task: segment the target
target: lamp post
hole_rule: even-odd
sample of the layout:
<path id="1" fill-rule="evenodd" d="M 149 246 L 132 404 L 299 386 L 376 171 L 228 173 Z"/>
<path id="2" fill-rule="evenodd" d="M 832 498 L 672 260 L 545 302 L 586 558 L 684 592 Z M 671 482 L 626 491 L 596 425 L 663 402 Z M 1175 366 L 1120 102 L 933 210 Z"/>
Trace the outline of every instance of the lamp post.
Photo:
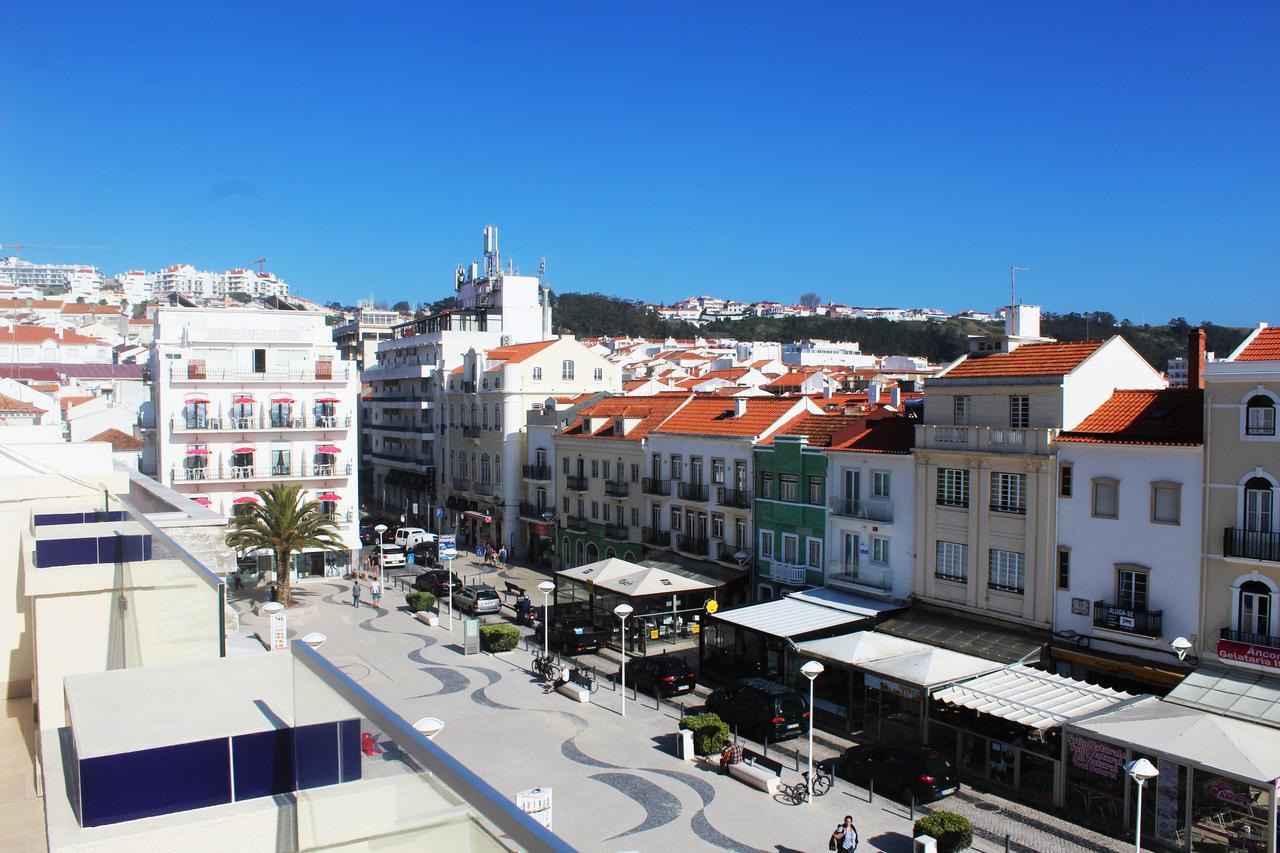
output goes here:
<path id="1" fill-rule="evenodd" d="M 1158 771 L 1152 763 L 1144 757 L 1127 762 L 1124 766 L 1126 773 L 1134 780 L 1137 785 L 1135 833 L 1135 853 L 1141 853 L 1142 793 L 1147 781 L 1158 776 Z"/>
<path id="2" fill-rule="evenodd" d="M 633 611 L 633 607 L 625 602 L 615 606 L 613 613 L 621 620 L 621 664 L 620 673 L 621 695 L 621 716 L 625 717 L 625 688 L 626 684 L 625 675 L 626 659 L 627 655 L 626 646 L 626 619 Z"/>
<path id="3" fill-rule="evenodd" d="M 378 524 L 374 529 L 378 536 L 378 550 L 379 554 L 378 569 L 378 580 L 381 582 L 383 575 L 385 555 L 384 552 L 384 535 L 388 527 L 384 524 Z"/>
<path id="4" fill-rule="evenodd" d="M 808 781 L 806 797 L 806 802 L 811 803 L 813 799 L 813 740 L 814 718 L 814 683 L 817 677 L 825 671 L 822 663 L 816 660 L 812 660 L 801 666 L 801 672 L 809 681 L 809 721 L 808 744 Z"/>
<path id="5" fill-rule="evenodd" d="M 550 581 L 543 581 L 538 584 L 539 591 L 543 594 L 544 604 L 543 614 L 544 630 L 544 655 L 550 656 L 549 641 L 549 595 L 555 591 L 555 584 Z"/>

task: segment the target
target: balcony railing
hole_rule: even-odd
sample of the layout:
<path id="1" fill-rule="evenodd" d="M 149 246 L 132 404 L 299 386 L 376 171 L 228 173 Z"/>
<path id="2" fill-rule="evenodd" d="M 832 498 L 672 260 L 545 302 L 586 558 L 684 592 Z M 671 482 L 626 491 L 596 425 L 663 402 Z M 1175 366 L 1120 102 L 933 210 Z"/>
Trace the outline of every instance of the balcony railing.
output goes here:
<path id="1" fill-rule="evenodd" d="M 671 536 L 670 531 L 657 528 L 645 527 L 642 530 L 642 542 L 647 545 L 657 547 L 669 548 L 671 543 Z"/>
<path id="2" fill-rule="evenodd" d="M 679 481 L 677 485 L 677 494 L 680 499 L 701 502 L 706 502 L 708 497 L 708 488 L 706 484 Z"/>
<path id="3" fill-rule="evenodd" d="M 701 537 L 692 535 L 680 534 L 677 538 L 677 549 L 685 553 L 706 557 L 708 553 L 709 541 L 706 537 Z"/>
<path id="4" fill-rule="evenodd" d="M 569 515 L 567 519 L 566 525 L 570 530 L 578 532 L 585 532 L 588 527 L 588 520 L 585 516 Z"/>
<path id="5" fill-rule="evenodd" d="M 1225 556 L 1276 562 L 1280 562 L 1280 533 L 1275 533 L 1237 528 L 1225 528 L 1224 534 L 1223 552 Z"/>
<path id="6" fill-rule="evenodd" d="M 1026 510 L 1025 503 L 1021 504 L 1015 503 L 1001 502 L 997 500 L 993 500 L 989 505 L 989 509 L 993 512 L 1011 514 L 1026 515 Z"/>
<path id="7" fill-rule="evenodd" d="M 992 452 L 1046 454 L 1050 451 L 1058 430 L 1050 428 L 1016 428 L 962 425 L 945 425 L 923 424 L 917 426 L 915 446 L 919 448 L 934 448 L 948 450 L 988 451 Z"/>
<path id="8" fill-rule="evenodd" d="M 452 487 L 454 491 L 470 491 L 471 482 L 469 478 L 461 477 L 452 477 Z"/>
<path id="9" fill-rule="evenodd" d="M 533 465 L 523 465 L 523 475 L 525 479 L 539 481 L 550 481 L 553 477 L 552 467 L 548 465 Z"/>
<path id="10" fill-rule="evenodd" d="M 848 566 L 841 562 L 835 562 L 828 566 L 827 582 L 832 585 L 875 590 L 879 592 L 890 592 L 893 586 L 893 573 L 890 568 L 865 565 Z"/>
<path id="11" fill-rule="evenodd" d="M 716 549 L 716 559 L 721 562 L 732 564 L 736 566 L 740 566 L 750 559 L 751 554 L 750 549 L 739 546 L 731 545 L 725 542 L 718 542 Z M 742 557 L 737 556 L 741 553 Z"/>
<path id="12" fill-rule="evenodd" d="M 1160 637 L 1162 633 L 1162 611 L 1152 611 L 1128 609 L 1099 600 L 1093 603 L 1093 627 L 1130 633 L 1150 637 Z"/>
<path id="13" fill-rule="evenodd" d="M 748 509 L 751 507 L 752 495 L 751 491 L 745 489 L 733 488 L 721 486 L 718 490 L 717 500 L 721 505 Z"/>
<path id="14" fill-rule="evenodd" d="M 604 527 L 604 537 L 612 540 L 624 542 L 628 540 L 630 535 L 628 526 L 624 524 L 606 524 Z"/>
<path id="15" fill-rule="evenodd" d="M 1224 627 L 1220 631 L 1220 640 L 1244 644 L 1271 649 L 1280 649 L 1280 636 L 1251 633 Z"/>
<path id="16" fill-rule="evenodd" d="M 323 478 L 349 476 L 355 472 L 352 462 L 334 464 L 318 464 L 308 463 L 279 466 L 266 464 L 250 466 L 212 465 L 191 468 L 181 467 L 171 468 L 170 482 L 197 482 L 281 479 Z"/>
<path id="17" fill-rule="evenodd" d="M 481 426 L 468 424 L 461 426 L 462 435 L 466 438 L 479 438 L 481 433 Z"/>
<path id="18" fill-rule="evenodd" d="M 302 415 L 284 418 L 271 416 L 264 413 L 253 417 L 223 417 L 185 418 L 171 417 L 169 421 L 170 430 L 174 432 L 193 431 L 213 432 L 218 431 L 238 432 L 258 430 L 296 430 L 350 428 L 352 424 L 351 415 L 321 417 Z"/>
<path id="19" fill-rule="evenodd" d="M 588 487 L 588 477 L 581 475 L 568 475 L 566 478 L 566 489 L 573 491 L 586 491 Z"/>
<path id="20" fill-rule="evenodd" d="M 313 363 L 310 367 L 296 368 L 279 368 L 260 371 L 238 367 L 206 364 L 196 361 L 190 361 L 185 365 L 171 367 L 170 372 L 170 382 L 268 382 L 279 383 L 302 382 L 344 382 L 352 375 L 353 365 L 322 361 Z"/>
<path id="21" fill-rule="evenodd" d="M 893 506 L 890 501 L 882 500 L 860 500 L 852 498 L 834 497 L 829 500 L 829 508 L 832 514 L 841 517 L 886 523 L 891 523 L 893 519 Z"/>
<path id="22" fill-rule="evenodd" d="M 777 582 L 793 585 L 806 585 L 808 567 L 801 564 L 789 564 L 784 562 L 772 560 L 765 560 L 763 565 L 768 577 Z"/>
<path id="23" fill-rule="evenodd" d="M 473 490 L 476 494 L 485 495 L 493 495 L 495 492 L 495 487 L 493 483 L 489 482 L 477 482 L 473 484 Z"/>
<path id="24" fill-rule="evenodd" d="M 519 513 L 522 518 L 533 519 L 543 523 L 547 520 L 543 516 L 551 511 L 547 506 L 527 501 L 521 501 L 519 507 Z"/>
<path id="25" fill-rule="evenodd" d="M 629 495 L 629 483 L 625 481 L 606 481 L 604 488 L 605 495 L 611 497 L 624 498 Z"/>
<path id="26" fill-rule="evenodd" d="M 641 489 L 644 494 L 660 496 L 666 496 L 670 494 L 670 481 L 664 479 L 647 477 L 642 478 Z"/>

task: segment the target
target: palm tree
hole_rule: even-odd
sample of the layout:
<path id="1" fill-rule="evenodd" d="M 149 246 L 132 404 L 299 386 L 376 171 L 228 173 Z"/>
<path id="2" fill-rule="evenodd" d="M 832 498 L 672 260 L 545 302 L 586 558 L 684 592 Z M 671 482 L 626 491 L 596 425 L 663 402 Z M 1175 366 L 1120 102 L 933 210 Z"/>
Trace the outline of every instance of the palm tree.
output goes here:
<path id="1" fill-rule="evenodd" d="M 282 483 L 256 491 L 259 502 L 241 505 L 245 510 L 232 519 L 225 539 L 227 546 L 243 553 L 256 550 L 271 552 L 274 556 L 281 603 L 288 607 L 291 603 L 291 557 L 307 548 L 316 548 L 326 551 L 341 550 L 345 548 L 335 521 L 323 512 L 319 503 L 305 498 L 299 485 Z"/>

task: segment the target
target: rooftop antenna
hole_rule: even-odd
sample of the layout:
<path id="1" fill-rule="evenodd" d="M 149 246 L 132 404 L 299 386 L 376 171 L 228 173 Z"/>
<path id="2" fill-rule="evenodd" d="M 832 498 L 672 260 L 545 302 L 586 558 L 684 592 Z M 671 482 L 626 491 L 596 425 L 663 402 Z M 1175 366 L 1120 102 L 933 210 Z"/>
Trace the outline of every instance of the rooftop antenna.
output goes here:
<path id="1" fill-rule="evenodd" d="M 1014 265 L 1010 267 L 1011 293 L 1011 307 L 1018 304 L 1016 297 L 1016 271 L 1031 271 L 1030 267 Z"/>
<path id="2" fill-rule="evenodd" d="M 546 259 L 544 255 L 540 260 L 538 276 L 541 284 L 545 277 L 546 263 Z"/>
<path id="3" fill-rule="evenodd" d="M 498 227 L 493 225 L 485 225 L 483 231 L 484 239 L 485 277 L 491 279 L 501 276 L 501 262 L 498 238 Z"/>

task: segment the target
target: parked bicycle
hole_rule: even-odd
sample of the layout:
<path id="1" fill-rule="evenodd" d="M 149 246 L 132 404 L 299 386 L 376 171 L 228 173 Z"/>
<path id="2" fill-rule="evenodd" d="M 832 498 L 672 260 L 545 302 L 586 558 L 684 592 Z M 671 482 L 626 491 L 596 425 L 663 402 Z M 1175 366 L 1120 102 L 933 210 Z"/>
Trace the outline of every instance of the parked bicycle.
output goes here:
<path id="1" fill-rule="evenodd" d="M 793 804 L 801 804 L 809 800 L 809 772 L 803 772 L 801 781 L 787 788 L 787 795 Z M 834 780 L 832 775 L 824 771 L 820 766 L 816 766 L 813 782 L 813 797 L 821 797 L 831 790 Z"/>
<path id="2" fill-rule="evenodd" d="M 561 671 L 560 667 L 550 655 L 542 655 L 534 658 L 533 665 L 533 669 L 535 673 L 545 680 L 553 683 L 559 680 Z"/>
<path id="3" fill-rule="evenodd" d="M 597 692 L 599 688 L 599 682 L 594 673 L 590 670 L 579 667 L 576 667 L 570 670 L 570 680 L 586 689 L 591 693 Z"/>

